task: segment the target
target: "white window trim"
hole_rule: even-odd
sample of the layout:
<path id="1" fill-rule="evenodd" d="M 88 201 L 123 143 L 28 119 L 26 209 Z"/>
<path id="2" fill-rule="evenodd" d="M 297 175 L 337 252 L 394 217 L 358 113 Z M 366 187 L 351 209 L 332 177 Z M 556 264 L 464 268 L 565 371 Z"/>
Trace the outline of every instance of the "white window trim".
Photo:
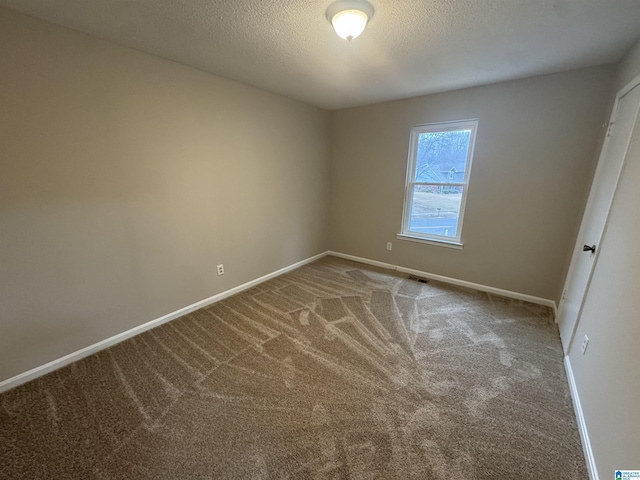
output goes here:
<path id="1" fill-rule="evenodd" d="M 400 239 L 461 249 L 463 245 L 461 240 L 463 223 L 471 169 L 478 123 L 478 118 L 459 121 L 440 122 L 414 126 L 411 130 L 405 186 L 405 191 L 401 232 L 396 236 Z M 416 163 L 418 138 L 421 133 L 461 130 L 462 129 L 471 130 L 464 178 L 462 182 L 440 183 L 436 185 L 445 186 L 463 186 L 458 224 L 455 237 L 415 233 L 408 229 L 413 197 L 413 186 L 422 184 L 431 185 L 436 183 L 428 182 L 414 182 Z"/>
<path id="2" fill-rule="evenodd" d="M 402 234 L 397 234 L 396 238 L 400 240 L 415 242 L 416 243 L 420 243 L 456 249 L 463 249 L 464 244 L 449 240 L 436 240 L 421 238 L 413 236 Z M 449 236 L 445 238 L 450 238 Z"/>

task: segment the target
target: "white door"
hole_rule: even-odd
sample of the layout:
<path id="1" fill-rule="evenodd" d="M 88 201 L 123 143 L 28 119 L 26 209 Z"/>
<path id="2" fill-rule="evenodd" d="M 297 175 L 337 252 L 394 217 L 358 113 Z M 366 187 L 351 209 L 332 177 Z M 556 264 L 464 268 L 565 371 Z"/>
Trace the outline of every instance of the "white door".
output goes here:
<path id="1" fill-rule="evenodd" d="M 599 253 L 598 246 L 603 232 L 629 144 L 640 105 L 640 81 L 636 80 L 618 93 L 609 125 L 609 130 L 602 149 L 578 236 L 558 312 L 558 320 L 561 338 L 565 354 L 569 353 L 585 295 L 591 278 L 595 259 Z M 595 251 L 586 249 L 595 246 Z"/>

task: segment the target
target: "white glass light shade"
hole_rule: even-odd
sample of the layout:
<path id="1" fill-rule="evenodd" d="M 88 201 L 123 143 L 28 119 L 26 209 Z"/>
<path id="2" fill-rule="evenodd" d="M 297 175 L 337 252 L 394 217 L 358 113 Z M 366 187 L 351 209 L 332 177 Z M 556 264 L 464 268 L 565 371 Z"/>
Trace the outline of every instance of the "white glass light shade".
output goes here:
<path id="1" fill-rule="evenodd" d="M 368 21 L 368 16 L 363 11 L 352 9 L 339 12 L 332 17 L 331 22 L 337 35 L 344 39 L 351 40 L 358 37 L 364 30 Z"/>

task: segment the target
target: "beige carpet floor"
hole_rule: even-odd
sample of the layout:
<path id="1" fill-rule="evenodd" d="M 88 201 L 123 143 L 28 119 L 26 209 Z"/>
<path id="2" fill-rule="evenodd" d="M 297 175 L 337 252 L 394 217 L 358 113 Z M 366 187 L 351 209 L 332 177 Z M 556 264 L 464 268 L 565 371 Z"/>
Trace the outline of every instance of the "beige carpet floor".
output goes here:
<path id="1" fill-rule="evenodd" d="M 328 257 L 138 336 L 32 382 L 0 395 L 0 478 L 5 479 L 173 479 L 177 478 L 254 479 L 514 479 L 588 479 L 564 370 L 558 331 L 548 308 L 431 281 L 426 284 L 389 272 L 332 257 Z"/>

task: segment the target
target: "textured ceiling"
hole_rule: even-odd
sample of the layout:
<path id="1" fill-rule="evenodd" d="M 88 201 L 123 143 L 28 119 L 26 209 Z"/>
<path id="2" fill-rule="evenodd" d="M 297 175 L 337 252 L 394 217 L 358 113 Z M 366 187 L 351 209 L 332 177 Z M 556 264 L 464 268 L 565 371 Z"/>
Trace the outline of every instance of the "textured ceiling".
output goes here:
<path id="1" fill-rule="evenodd" d="M 332 0 L 1 0 L 2 6 L 273 92 L 328 109 L 335 109 L 607 63 L 618 61 L 640 36 L 640 0 L 432 0 L 410 1 L 371 0 L 376 12 L 362 36 L 350 43 L 336 36 L 324 14 Z"/>

